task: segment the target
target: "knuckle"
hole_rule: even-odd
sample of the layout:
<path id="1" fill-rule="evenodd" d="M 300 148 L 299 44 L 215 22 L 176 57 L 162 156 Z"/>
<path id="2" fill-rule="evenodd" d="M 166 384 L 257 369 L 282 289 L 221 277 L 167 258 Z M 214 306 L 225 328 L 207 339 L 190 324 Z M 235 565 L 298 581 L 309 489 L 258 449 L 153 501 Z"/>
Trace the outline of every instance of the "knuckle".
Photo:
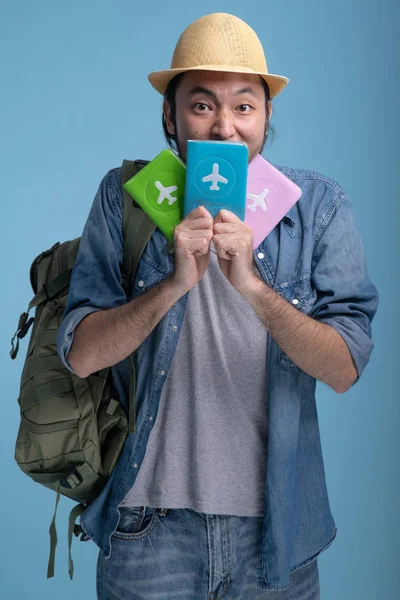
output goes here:
<path id="1" fill-rule="evenodd" d="M 183 231 L 179 231 L 181 232 L 177 232 L 175 236 L 175 244 L 182 247 L 183 245 L 184 247 L 187 238 L 186 237 Z"/>

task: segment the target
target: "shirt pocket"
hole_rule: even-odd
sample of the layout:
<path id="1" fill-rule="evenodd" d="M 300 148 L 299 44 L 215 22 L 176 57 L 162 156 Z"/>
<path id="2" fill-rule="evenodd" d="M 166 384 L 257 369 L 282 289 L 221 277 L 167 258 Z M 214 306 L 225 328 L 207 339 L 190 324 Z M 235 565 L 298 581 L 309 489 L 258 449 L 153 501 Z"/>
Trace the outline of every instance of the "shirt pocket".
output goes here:
<path id="1" fill-rule="evenodd" d="M 133 298 L 149 290 L 162 281 L 168 276 L 168 272 L 153 260 L 145 253 L 143 252 L 134 282 L 132 298 Z"/>
<path id="2" fill-rule="evenodd" d="M 317 294 L 316 290 L 312 288 L 311 283 L 310 274 L 305 274 L 295 279 L 281 284 L 275 288 L 276 292 L 296 309 L 307 315 L 311 312 L 313 306 L 317 298 Z M 286 368 L 298 368 L 286 354 L 279 348 L 279 361 L 280 365 Z"/>

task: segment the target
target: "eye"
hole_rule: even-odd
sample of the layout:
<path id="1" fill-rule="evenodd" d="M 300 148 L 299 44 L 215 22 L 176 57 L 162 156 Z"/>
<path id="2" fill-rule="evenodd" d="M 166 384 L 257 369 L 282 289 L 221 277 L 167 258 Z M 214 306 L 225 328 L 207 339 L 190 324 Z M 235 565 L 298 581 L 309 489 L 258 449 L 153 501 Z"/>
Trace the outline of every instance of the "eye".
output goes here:
<path id="1" fill-rule="evenodd" d="M 207 104 L 202 102 L 198 102 L 194 104 L 194 108 L 200 112 L 206 112 L 208 108 L 209 108 Z"/>
<path id="2" fill-rule="evenodd" d="M 240 112 L 244 113 L 246 112 L 250 112 L 252 109 L 252 107 L 248 104 L 240 104 L 238 108 Z"/>

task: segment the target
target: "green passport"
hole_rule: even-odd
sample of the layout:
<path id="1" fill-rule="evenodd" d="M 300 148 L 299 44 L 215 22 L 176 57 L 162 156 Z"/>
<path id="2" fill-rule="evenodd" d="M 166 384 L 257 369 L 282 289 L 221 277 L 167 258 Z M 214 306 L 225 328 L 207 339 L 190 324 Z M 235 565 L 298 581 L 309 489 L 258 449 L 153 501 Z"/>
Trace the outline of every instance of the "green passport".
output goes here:
<path id="1" fill-rule="evenodd" d="M 173 234 L 175 226 L 179 224 L 183 217 L 184 196 L 185 190 L 186 168 L 183 162 L 170 150 L 166 149 L 160 153 L 123 186 L 148 215 L 162 232 L 169 241 L 173 243 Z"/>

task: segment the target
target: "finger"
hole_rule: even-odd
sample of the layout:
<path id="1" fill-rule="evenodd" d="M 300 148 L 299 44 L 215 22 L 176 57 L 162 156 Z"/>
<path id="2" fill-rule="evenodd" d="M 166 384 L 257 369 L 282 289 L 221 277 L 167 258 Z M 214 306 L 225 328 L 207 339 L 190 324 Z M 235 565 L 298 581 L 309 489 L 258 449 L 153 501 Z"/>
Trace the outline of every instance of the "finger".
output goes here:
<path id="1" fill-rule="evenodd" d="M 212 216 L 207 209 L 203 206 L 198 206 L 189 213 L 188 214 L 185 218 L 185 219 L 192 220 L 204 217 L 213 219 L 212 218 Z"/>
<path id="2" fill-rule="evenodd" d="M 218 256 L 221 258 L 224 258 L 230 260 L 233 255 L 234 257 L 237 253 L 236 249 L 237 245 L 232 239 L 228 239 L 223 235 L 216 234 L 218 235 L 214 235 L 213 240 L 214 246 Z"/>
<path id="3" fill-rule="evenodd" d="M 213 237 L 213 233 L 211 229 L 190 229 L 182 231 L 176 233 L 177 237 L 183 241 L 203 237 L 211 241 Z"/>
<path id="4" fill-rule="evenodd" d="M 204 237 L 194 237 L 184 241 L 186 243 L 178 244 L 176 245 L 175 250 L 178 256 L 203 255 L 208 253 L 210 249 L 210 240 L 203 236 Z"/>
<path id="5" fill-rule="evenodd" d="M 235 256 L 235 254 L 232 254 L 226 251 L 226 250 L 219 246 L 215 246 L 215 248 L 218 258 L 226 260 L 232 260 L 233 256 Z"/>
<path id="6" fill-rule="evenodd" d="M 214 232 L 220 234 L 226 233 L 227 234 L 231 234 L 236 233 L 240 234 L 245 235 L 247 232 L 241 228 L 240 224 L 236 223 L 230 223 L 222 222 L 218 223 L 214 222 L 213 229 Z"/>
<path id="7" fill-rule="evenodd" d="M 241 236 L 237 236 L 222 234 L 216 234 L 213 238 L 214 245 L 217 251 L 221 251 L 221 257 L 231 256 L 235 256 L 241 254 L 248 254 L 251 240 L 246 240 Z"/>
<path id="8" fill-rule="evenodd" d="M 212 230 L 208 229 L 191 230 L 181 231 L 175 229 L 174 238 L 174 245 L 181 247 L 189 246 L 193 240 L 204 239 L 207 241 L 208 245 L 210 245 L 213 235 Z"/>
<path id="9" fill-rule="evenodd" d="M 214 238 L 219 235 L 223 236 L 227 236 L 240 240 L 243 244 L 243 246 L 247 248 L 253 245 L 253 233 L 252 229 L 244 224 L 230 223 L 220 223 L 218 224 L 214 224 L 213 230 L 214 234 Z"/>
<path id="10" fill-rule="evenodd" d="M 212 218 L 206 217 L 202 217 L 192 220 L 187 218 L 182 221 L 175 227 L 175 231 L 180 232 L 188 231 L 205 230 L 210 230 L 212 233 L 213 222 Z"/>
<path id="11" fill-rule="evenodd" d="M 220 216 L 222 222 L 232 222 L 243 223 L 243 221 L 232 212 L 226 209 L 221 209 L 216 217 Z"/>
<path id="12" fill-rule="evenodd" d="M 197 218 L 193 220 L 191 220 L 187 223 L 187 227 L 192 230 L 201 229 L 211 229 L 212 231 L 213 223 L 214 223 L 212 217 L 200 217 L 202 218 Z"/>

